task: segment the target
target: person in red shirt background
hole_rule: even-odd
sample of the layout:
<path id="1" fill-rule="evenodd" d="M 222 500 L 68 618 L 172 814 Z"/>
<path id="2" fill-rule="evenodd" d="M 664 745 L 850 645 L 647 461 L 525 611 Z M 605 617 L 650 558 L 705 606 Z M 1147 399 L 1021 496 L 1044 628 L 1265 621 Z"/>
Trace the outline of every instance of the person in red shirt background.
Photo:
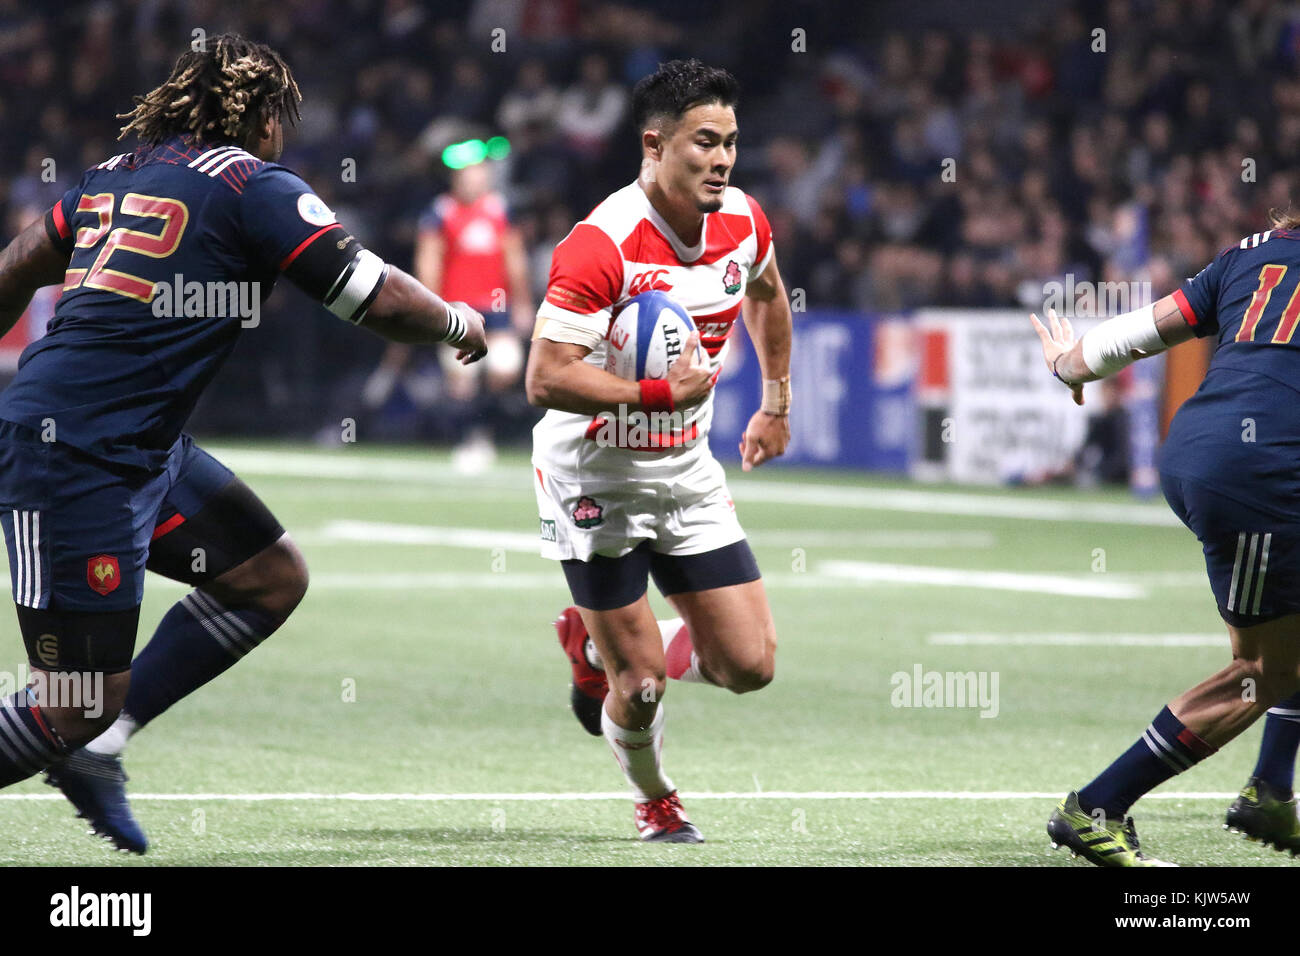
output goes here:
<path id="1" fill-rule="evenodd" d="M 449 191 L 438 196 L 420 218 L 414 257 L 414 276 L 431 290 L 470 304 L 485 316 L 489 357 L 472 367 L 441 360 L 445 404 L 463 408 L 454 460 L 473 472 L 494 460 L 493 431 L 503 412 L 502 398 L 520 387 L 525 342 L 533 327 L 534 313 L 529 284 L 527 255 L 521 233 L 511 222 L 505 199 L 495 187 L 493 163 L 485 162 L 452 171 Z M 391 343 L 365 388 L 366 403 L 374 409 L 384 404 L 415 354 L 412 346 Z"/>

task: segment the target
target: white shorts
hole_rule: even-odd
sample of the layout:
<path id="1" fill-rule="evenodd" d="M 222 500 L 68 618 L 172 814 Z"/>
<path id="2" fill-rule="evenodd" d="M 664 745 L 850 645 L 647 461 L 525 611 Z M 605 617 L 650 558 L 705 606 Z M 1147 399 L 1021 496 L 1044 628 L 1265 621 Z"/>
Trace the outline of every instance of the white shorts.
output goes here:
<path id="1" fill-rule="evenodd" d="M 594 555 L 621 557 L 647 539 L 655 552 L 672 555 L 689 555 L 712 551 L 744 539 L 745 534 L 738 521 L 721 464 L 707 455 L 689 470 L 670 480 L 609 476 L 575 479 L 553 475 L 534 465 L 534 479 L 540 518 L 541 555 L 554 560 L 576 559 L 586 561 Z"/>

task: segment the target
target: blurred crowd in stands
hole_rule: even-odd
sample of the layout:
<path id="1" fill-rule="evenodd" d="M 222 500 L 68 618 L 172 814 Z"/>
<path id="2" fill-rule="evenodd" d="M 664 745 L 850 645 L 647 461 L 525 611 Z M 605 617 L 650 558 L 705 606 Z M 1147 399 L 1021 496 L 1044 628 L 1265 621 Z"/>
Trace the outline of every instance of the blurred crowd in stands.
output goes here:
<path id="1" fill-rule="evenodd" d="M 768 211 L 787 288 L 802 290 L 806 306 L 885 312 L 923 306 L 1041 306 L 1047 282 L 1149 280 L 1157 297 L 1241 237 L 1266 228 L 1269 208 L 1300 209 L 1295 162 L 1300 153 L 1300 4 L 1270 0 L 1121 0 L 1026 4 L 1014 30 L 945 29 L 933 12 L 945 4 L 918 2 L 916 23 L 874 23 L 867 3 L 755 0 L 612 2 L 593 0 L 285 0 L 132 0 L 41 4 L 0 0 L 0 194 L 6 238 L 52 203 L 90 165 L 119 151 L 114 115 L 162 78 L 196 30 L 236 30 L 284 52 L 305 94 L 302 123 L 288 133 L 283 162 L 303 175 L 369 247 L 410 269 L 422 218 L 450 180 L 440 156 L 447 145 L 473 137 L 505 136 L 512 148 L 492 173 L 526 252 L 533 304 L 543 295 L 551 249 L 596 202 L 637 175 L 639 148 L 628 114 L 630 86 L 662 60 L 690 54 L 733 70 L 743 86 L 736 184 L 754 195 Z M 344 380 L 366 383 L 382 352 L 320 322 L 281 335 L 279 369 L 249 352 L 245 372 L 297 426 L 335 411 Z M 318 386 L 295 362 L 337 362 L 334 387 Z M 303 306 L 291 295 L 281 296 L 280 313 Z M 59 175 L 41 176 L 52 157 Z"/>

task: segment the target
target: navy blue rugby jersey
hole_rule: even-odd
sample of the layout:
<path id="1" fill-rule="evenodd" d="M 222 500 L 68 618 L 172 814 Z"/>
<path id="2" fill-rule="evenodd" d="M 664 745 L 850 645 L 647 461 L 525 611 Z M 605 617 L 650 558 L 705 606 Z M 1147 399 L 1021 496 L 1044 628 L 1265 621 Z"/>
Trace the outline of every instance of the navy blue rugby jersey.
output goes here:
<path id="1" fill-rule="evenodd" d="M 229 355 L 240 332 L 282 272 L 325 303 L 362 248 L 300 177 L 284 167 L 260 160 L 233 144 L 196 146 L 188 137 L 178 137 L 106 160 L 88 171 L 45 216 L 46 233 L 71 256 L 60 299 L 46 335 L 23 351 L 16 378 L 0 396 L 0 418 L 42 431 L 53 422 L 55 438 L 104 461 L 151 470 L 161 467 L 202 392 Z M 359 321 L 388 275 L 384 272 L 350 320 Z"/>
<path id="2" fill-rule="evenodd" d="M 1161 457 L 1162 472 L 1207 483 L 1224 494 L 1283 517 L 1300 520 L 1300 334 L 1300 231 L 1276 229 L 1247 237 L 1220 253 L 1216 259 L 1172 294 L 1197 337 L 1216 337 L 1216 347 L 1204 382 L 1174 417 Z"/>

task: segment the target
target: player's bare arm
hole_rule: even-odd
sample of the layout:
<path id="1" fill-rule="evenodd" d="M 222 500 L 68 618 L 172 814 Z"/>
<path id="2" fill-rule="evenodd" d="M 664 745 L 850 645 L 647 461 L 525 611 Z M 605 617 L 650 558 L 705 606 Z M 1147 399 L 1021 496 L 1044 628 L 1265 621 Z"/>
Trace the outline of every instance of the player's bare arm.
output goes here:
<path id="1" fill-rule="evenodd" d="M 792 312 L 774 255 L 760 276 L 747 285 L 742 311 L 758 357 L 764 383 L 763 407 L 751 417 L 741 440 L 742 469 L 746 471 L 784 453 L 790 440 L 789 412 L 790 392 L 789 373 L 792 332 Z"/>
<path id="2" fill-rule="evenodd" d="M 581 345 L 557 342 L 539 337 L 533 340 L 525 375 L 525 387 L 528 401 L 535 406 L 580 414 L 598 414 L 616 409 L 621 405 L 634 410 L 642 409 L 641 389 L 638 382 L 620 378 L 584 361 L 591 349 Z M 713 387 L 713 375 L 708 365 L 698 361 L 699 333 L 693 333 L 687 341 L 682 357 L 668 372 L 667 379 L 674 408 L 690 407 L 702 401 Z"/>
<path id="3" fill-rule="evenodd" d="M 41 287 L 62 283 L 69 258 L 52 243 L 41 220 L 37 220 L 21 232 L 0 254 L 0 335 L 7 333 L 26 310 L 34 293 Z"/>
<path id="4" fill-rule="evenodd" d="M 1068 318 L 1058 316 L 1053 308 L 1048 310 L 1046 327 L 1033 313 L 1030 317 L 1042 345 L 1044 358 L 1050 371 L 1072 389 L 1075 404 L 1083 405 L 1082 384 L 1104 378 L 1139 359 L 1162 352 L 1194 337 L 1194 331 L 1184 317 L 1175 296 L 1171 294 L 1162 298 L 1152 305 L 1107 320 L 1077 340 Z"/>
<path id="5" fill-rule="evenodd" d="M 466 365 L 482 358 L 487 352 L 482 315 L 463 302 L 447 303 L 406 272 L 391 266 L 389 274 L 373 304 L 360 324 L 392 341 L 407 344 L 433 344 L 449 342 L 458 348 L 457 357 Z"/>

